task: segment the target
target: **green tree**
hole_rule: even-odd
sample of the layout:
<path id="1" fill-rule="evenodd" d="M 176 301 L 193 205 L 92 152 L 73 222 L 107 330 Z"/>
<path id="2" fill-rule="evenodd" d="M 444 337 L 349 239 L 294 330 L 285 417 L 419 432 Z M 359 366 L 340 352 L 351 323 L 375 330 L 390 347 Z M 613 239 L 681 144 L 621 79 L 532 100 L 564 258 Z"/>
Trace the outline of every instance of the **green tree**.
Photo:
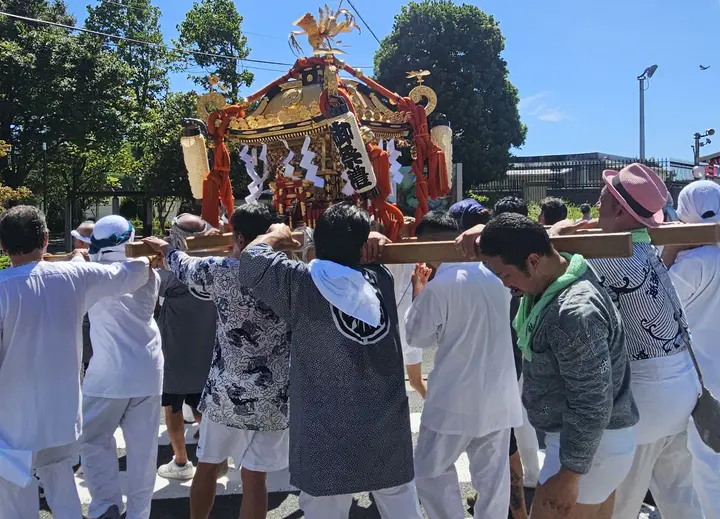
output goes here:
<path id="1" fill-rule="evenodd" d="M 116 54 L 118 58 L 127 65 L 129 74 L 127 86 L 130 90 L 132 102 L 129 107 L 132 117 L 137 121 L 143 117 L 147 110 L 157 108 L 160 99 L 166 92 L 169 86 L 168 71 L 173 58 L 170 51 L 165 47 L 159 21 L 161 13 L 160 9 L 151 5 L 150 0 L 135 0 L 126 6 L 104 2 L 95 7 L 88 6 L 88 16 L 84 25 L 89 29 L 151 43 L 147 45 L 121 40 L 105 40 L 104 45 L 105 49 Z"/>
<path id="2" fill-rule="evenodd" d="M 148 125 L 145 153 L 142 160 L 142 169 L 145 173 L 144 184 L 152 195 L 157 216 L 163 227 L 171 209 L 183 200 L 193 200 L 180 144 L 181 122 L 182 117 L 195 117 L 197 95 L 194 91 L 186 93 L 169 93 L 161 102 L 160 108 Z"/>
<path id="3" fill-rule="evenodd" d="M 454 132 L 454 162 L 463 163 L 465 181 L 472 185 L 498 178 L 505 173 L 511 157 L 510 148 L 524 144 L 527 128 L 520 121 L 517 90 L 508 79 L 507 63 L 501 56 L 504 46 L 504 40 L 497 22 L 477 7 L 470 5 L 458 5 L 448 0 L 425 0 L 407 4 L 396 17 L 392 33 L 382 41 L 381 46 L 375 56 L 375 69 L 378 81 L 392 91 L 406 93 L 415 86 L 415 81 L 406 78 L 406 72 L 417 70 L 429 70 L 432 74 L 426 78 L 428 84 L 438 95 L 437 111 L 447 115 Z"/>
<path id="4" fill-rule="evenodd" d="M 201 0 L 201 3 L 195 2 L 182 23 L 178 26 L 179 36 L 177 45 L 185 49 L 217 55 L 187 54 L 179 67 L 180 70 L 186 70 L 190 67 L 200 67 L 208 73 L 201 76 L 190 75 L 189 78 L 206 89 L 210 86 L 207 77 L 211 74 L 219 77 L 228 90 L 227 94 L 230 101 L 238 101 L 240 88 L 244 85 L 250 85 L 255 77 L 252 73 L 242 68 L 240 61 L 249 55 L 250 50 L 247 46 L 247 39 L 243 34 L 241 28 L 243 18 L 237 10 L 232 0 Z M 232 59 L 216 56 L 231 56 L 238 59 Z"/>

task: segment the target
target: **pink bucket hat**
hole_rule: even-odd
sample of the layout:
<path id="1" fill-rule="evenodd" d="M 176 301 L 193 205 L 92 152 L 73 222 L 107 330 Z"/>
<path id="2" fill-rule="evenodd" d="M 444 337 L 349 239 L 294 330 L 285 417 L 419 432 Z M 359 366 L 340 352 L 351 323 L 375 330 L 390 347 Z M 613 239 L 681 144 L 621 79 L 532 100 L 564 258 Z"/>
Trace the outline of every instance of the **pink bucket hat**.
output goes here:
<path id="1" fill-rule="evenodd" d="M 603 171 L 603 179 L 608 189 L 624 208 L 639 222 L 648 227 L 657 227 L 662 223 L 664 218 L 662 210 L 666 203 L 669 194 L 663 181 L 653 170 L 641 164 L 635 163 L 627 166 L 620 171 L 608 170 Z"/>

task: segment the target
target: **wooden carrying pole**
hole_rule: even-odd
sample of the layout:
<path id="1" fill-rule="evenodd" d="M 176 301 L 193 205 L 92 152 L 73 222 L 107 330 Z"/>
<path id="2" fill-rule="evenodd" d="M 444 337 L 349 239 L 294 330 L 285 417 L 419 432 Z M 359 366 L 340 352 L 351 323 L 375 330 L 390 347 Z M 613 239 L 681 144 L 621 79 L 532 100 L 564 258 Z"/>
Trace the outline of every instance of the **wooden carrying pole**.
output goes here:
<path id="1" fill-rule="evenodd" d="M 604 234 L 601 230 L 593 229 L 575 235 L 552 238 L 554 246 L 560 251 L 580 253 L 589 258 L 604 257 L 629 257 L 632 253 L 631 245 L 628 245 L 628 233 L 614 234 Z M 398 263 L 431 262 L 456 262 L 463 261 L 462 257 L 449 242 L 421 242 L 411 241 L 386 246 L 382 261 L 387 264 Z M 688 245 L 695 246 L 720 243 L 720 224 L 671 224 L 649 230 L 652 241 L 655 245 Z M 232 242 L 232 233 L 226 233 L 221 235 L 187 238 L 188 252 L 194 256 L 206 256 L 210 255 L 225 256 L 229 254 L 228 250 Z M 136 242 L 126 245 L 127 257 L 153 256 L 154 252 L 144 242 Z M 45 255 L 47 261 L 59 261 L 72 259 L 70 254 Z M 304 233 L 296 232 L 292 234 L 297 241 L 303 242 Z"/>
<path id="2" fill-rule="evenodd" d="M 454 242 L 450 241 L 430 242 L 411 241 L 386 245 L 381 259 L 384 264 L 407 264 L 423 262 L 433 263 L 446 262 L 462 262 L 468 260 L 455 247 Z M 628 257 L 632 255 L 631 235 L 627 232 L 614 234 L 562 236 L 552 238 L 553 245 L 561 252 L 579 253 L 588 258 L 609 257 Z M 189 253 L 193 255 L 228 255 L 220 247 L 228 247 L 231 242 L 231 234 L 207 237 L 191 238 L 187 240 Z M 142 242 L 134 242 L 126 246 L 127 257 L 151 256 L 155 254 L 152 249 Z M 297 232 L 292 236 L 302 244 L 304 234 Z"/>
<path id="3" fill-rule="evenodd" d="M 654 245 L 659 246 L 678 245 L 685 246 L 696 246 L 720 243 L 720 224 L 668 224 L 660 227 L 648 229 L 649 234 Z M 581 229 L 578 233 L 597 235 L 602 233 L 602 229 Z"/>

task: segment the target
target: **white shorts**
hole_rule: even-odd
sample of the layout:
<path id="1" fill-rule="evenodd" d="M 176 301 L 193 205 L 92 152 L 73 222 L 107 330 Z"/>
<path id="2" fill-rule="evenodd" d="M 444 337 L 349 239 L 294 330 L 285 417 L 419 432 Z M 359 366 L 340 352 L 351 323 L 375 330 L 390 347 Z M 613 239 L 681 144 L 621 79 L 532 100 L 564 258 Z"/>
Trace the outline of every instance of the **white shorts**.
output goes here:
<path id="1" fill-rule="evenodd" d="M 578 504 L 596 505 L 605 502 L 610 495 L 618 488 L 630 471 L 633 464 L 636 447 L 636 435 L 634 427 L 617 430 L 605 430 L 603 434 L 596 452 L 589 472 L 580 476 L 579 485 Z M 559 452 L 560 438 L 559 433 L 547 433 L 545 440 L 546 446 L 544 462 L 540 472 L 539 483 L 542 484 L 560 471 L 561 467 Z"/>
<path id="2" fill-rule="evenodd" d="M 242 466 L 249 470 L 268 473 L 286 469 L 289 464 L 289 430 L 277 431 L 254 431 L 239 429 L 216 423 L 206 417 L 201 423 L 199 444 L 196 450 L 199 462 L 213 464 L 220 464 L 229 457 L 233 458 L 237 466 Z"/>
<path id="3" fill-rule="evenodd" d="M 409 346 L 403 343 L 402 348 L 403 357 L 405 365 L 413 365 L 422 363 L 423 357 L 423 349 Z"/>

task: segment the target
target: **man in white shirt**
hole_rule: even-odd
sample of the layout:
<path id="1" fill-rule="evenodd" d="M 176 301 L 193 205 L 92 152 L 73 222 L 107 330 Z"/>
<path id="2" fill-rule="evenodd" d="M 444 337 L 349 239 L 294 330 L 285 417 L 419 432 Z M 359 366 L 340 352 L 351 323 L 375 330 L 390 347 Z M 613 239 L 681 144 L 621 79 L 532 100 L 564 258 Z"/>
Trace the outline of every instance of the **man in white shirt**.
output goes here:
<path id="1" fill-rule="evenodd" d="M 0 272 L 0 394 L 5 395 L 0 403 L 0 519 L 37 519 L 39 512 L 37 482 L 31 475 L 33 467 L 44 486 L 48 503 L 56 519 L 79 519 L 82 514 L 72 469 L 78 458 L 77 442 L 82 426 L 80 411 L 80 365 L 82 349 L 81 322 L 88 308 L 101 299 L 137 289 L 148 279 L 148 263 L 144 259 L 111 266 L 104 266 L 81 262 L 44 262 L 43 257 L 48 238 L 44 215 L 36 207 L 18 206 L 4 213 L 0 221 L 0 243 L 4 252 L 10 256 L 12 267 Z"/>
<path id="2" fill-rule="evenodd" d="M 395 301 L 397 308 L 397 314 L 399 318 L 399 330 L 404 362 L 409 384 L 423 399 L 426 397 L 427 387 L 423 378 L 422 367 L 423 349 L 409 346 L 406 339 L 404 320 L 403 319 L 412 301 L 412 291 L 411 278 L 415 268 L 415 264 L 394 264 L 386 266 L 393 276 L 395 292 Z M 400 235 L 407 237 L 411 228 L 415 223 L 415 218 L 405 216 L 404 225 Z M 381 228 L 378 232 L 384 232 Z"/>
<path id="3" fill-rule="evenodd" d="M 692 348 L 703 376 L 705 386 L 716 396 L 720 396 L 720 358 L 718 354 L 718 336 L 717 313 L 720 306 L 720 246 L 713 244 L 702 246 L 666 246 L 662 253 L 662 258 L 683 305 L 692 335 Z M 704 443 L 691 419 L 688 431 L 688 447 L 693 456 L 692 466 L 693 480 L 706 519 L 720 517 L 720 456 Z M 720 186 L 711 180 L 699 180 L 689 184 L 679 193 L 677 215 L 682 222 L 687 224 L 720 223 Z"/>
<path id="4" fill-rule="evenodd" d="M 117 428 L 121 428 L 128 448 L 127 463 L 127 519 L 148 519 L 155 482 L 163 371 L 163 358 L 160 333 L 153 316 L 160 284 L 159 276 L 153 270 L 145 284 L 132 293 L 103 299 L 90 309 L 91 337 L 94 353 L 83 382 L 83 413 L 85 424 L 82 440 L 81 459 L 86 482 L 92 498 L 89 509 L 89 518 L 119 519 L 123 504 L 114 434 Z M 91 261 L 103 264 L 112 264 L 126 260 L 124 248 L 135 237 L 131 223 L 116 214 L 99 219 L 93 231 L 89 253 Z"/>
<path id="5" fill-rule="evenodd" d="M 474 518 L 495 519 L 507 516 L 510 503 L 510 474 L 508 458 L 511 428 L 522 425 L 522 411 L 516 378 L 508 314 L 510 295 L 500 280 L 481 264 L 473 263 L 435 265 L 435 276 L 429 283 L 429 269 L 422 265 L 417 267 L 413 279 L 413 302 L 405 317 L 406 335 L 409 345 L 422 348 L 438 346 L 434 367 L 428 378 L 428 392 L 422 415 L 420 431 L 415 454 L 415 474 L 419 497 L 430 519 L 453 519 L 464 515 L 457 473 L 454 464 L 464 451 L 468 454 L 473 486 L 480 492 L 474 508 Z M 457 237 L 458 231 L 455 222 L 444 213 L 428 213 L 416 229 L 418 239 L 426 241 L 450 240 Z"/>

